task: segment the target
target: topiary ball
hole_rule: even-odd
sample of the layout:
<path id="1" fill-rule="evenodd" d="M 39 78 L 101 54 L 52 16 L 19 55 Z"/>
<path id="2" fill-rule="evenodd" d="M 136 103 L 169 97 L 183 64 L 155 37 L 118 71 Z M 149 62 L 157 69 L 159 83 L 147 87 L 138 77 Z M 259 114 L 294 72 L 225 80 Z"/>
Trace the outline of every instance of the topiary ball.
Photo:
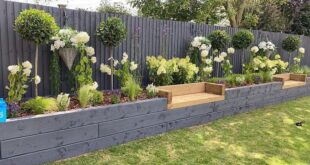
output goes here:
<path id="1" fill-rule="evenodd" d="M 110 47 L 114 47 L 119 45 L 125 38 L 127 34 L 127 32 L 126 28 L 123 23 L 121 19 L 116 17 L 110 17 L 105 21 L 101 22 L 100 25 L 98 25 L 96 32 L 96 36 L 102 41 L 104 45 L 106 45 Z"/>
<path id="2" fill-rule="evenodd" d="M 15 23 L 15 30 L 20 34 L 22 38 L 29 41 L 34 42 L 37 44 L 46 43 L 48 43 L 51 37 L 55 35 L 58 32 L 59 28 L 56 23 L 54 17 L 42 10 L 34 9 L 29 9 L 21 12 L 19 16 L 16 18 Z"/>
<path id="3" fill-rule="evenodd" d="M 230 36 L 229 35 L 226 31 L 222 30 L 216 30 L 212 32 L 208 35 L 208 38 L 211 42 L 212 48 L 219 50 L 220 50 L 224 49 L 230 40 Z"/>
<path id="4" fill-rule="evenodd" d="M 290 35 L 289 36 L 285 38 L 282 42 L 282 48 L 287 51 L 290 52 L 292 52 L 296 50 L 300 47 L 301 41 L 299 37 Z"/>
<path id="5" fill-rule="evenodd" d="M 233 36 L 232 40 L 232 44 L 234 48 L 239 49 L 245 49 L 249 47 L 250 45 L 254 40 L 254 36 L 252 32 L 248 30 L 242 30 L 238 32 Z"/>

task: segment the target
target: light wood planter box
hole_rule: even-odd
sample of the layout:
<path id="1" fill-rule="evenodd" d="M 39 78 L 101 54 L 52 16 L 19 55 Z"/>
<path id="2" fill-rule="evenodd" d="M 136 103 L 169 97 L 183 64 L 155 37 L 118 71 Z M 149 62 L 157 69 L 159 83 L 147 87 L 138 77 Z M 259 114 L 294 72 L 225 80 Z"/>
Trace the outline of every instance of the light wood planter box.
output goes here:
<path id="1" fill-rule="evenodd" d="M 300 74 L 284 73 L 286 74 L 282 74 L 274 75 L 273 78 L 274 81 L 279 81 L 283 83 L 283 89 L 293 88 L 296 87 L 305 86 L 306 84 L 306 77 L 308 77 L 304 74 Z"/>
<path id="2" fill-rule="evenodd" d="M 212 102 L 221 101 L 225 99 L 225 86 L 223 85 L 215 84 L 211 83 L 201 82 L 202 83 L 197 83 L 183 84 L 177 85 L 163 86 L 159 87 L 159 95 L 168 99 L 168 103 L 167 108 L 169 109 L 173 109 L 192 106 L 195 105 L 204 104 Z"/>

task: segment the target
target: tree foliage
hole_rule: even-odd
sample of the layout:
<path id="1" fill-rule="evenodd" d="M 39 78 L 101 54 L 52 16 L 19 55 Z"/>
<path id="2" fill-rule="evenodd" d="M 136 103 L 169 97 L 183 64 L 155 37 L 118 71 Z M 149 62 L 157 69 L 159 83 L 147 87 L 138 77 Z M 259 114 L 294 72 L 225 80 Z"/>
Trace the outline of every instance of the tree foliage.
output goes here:
<path id="1" fill-rule="evenodd" d="M 232 44 L 234 48 L 239 49 L 244 49 L 248 48 L 253 41 L 254 40 L 254 36 L 252 32 L 248 30 L 242 30 L 238 32 L 232 37 Z"/>
<path id="2" fill-rule="evenodd" d="M 130 15 L 130 14 L 126 7 L 121 3 L 116 3 L 116 2 L 112 4 L 110 3 L 106 0 L 101 0 L 101 2 L 98 8 L 97 9 L 98 12 L 107 13 L 119 14 L 126 15 Z"/>
<path id="3" fill-rule="evenodd" d="M 299 37 L 297 36 L 293 36 L 291 35 L 287 37 L 282 41 L 282 48 L 287 51 L 290 52 L 292 52 L 298 49 L 301 43 L 301 41 Z"/>
<path id="4" fill-rule="evenodd" d="M 113 47 L 117 46 L 125 39 L 127 32 L 127 31 L 121 19 L 117 17 L 110 17 L 105 21 L 101 22 L 99 26 L 97 28 L 96 34 L 98 38 L 102 41 L 104 45 L 111 47 Z"/>

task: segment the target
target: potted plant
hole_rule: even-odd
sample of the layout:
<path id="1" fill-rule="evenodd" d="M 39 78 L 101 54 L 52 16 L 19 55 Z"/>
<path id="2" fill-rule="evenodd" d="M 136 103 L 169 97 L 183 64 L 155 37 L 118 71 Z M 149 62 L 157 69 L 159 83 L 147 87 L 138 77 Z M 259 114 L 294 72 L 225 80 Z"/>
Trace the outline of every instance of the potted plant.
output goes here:
<path id="1" fill-rule="evenodd" d="M 97 37 L 101 40 L 101 42 L 109 48 L 109 52 L 110 58 L 109 57 L 110 62 L 110 66 L 112 71 L 111 78 L 111 90 L 113 90 L 113 83 L 114 85 L 113 76 L 114 65 L 113 52 L 113 47 L 119 46 L 121 42 L 125 39 L 127 32 L 127 31 L 121 19 L 116 17 L 111 17 L 104 21 L 99 24 L 101 25 L 98 25 L 96 33 Z"/>
<path id="2" fill-rule="evenodd" d="M 36 47 L 35 62 L 35 79 L 38 81 L 35 81 L 35 91 L 35 96 L 38 96 L 38 83 L 36 83 L 37 82 L 39 82 L 40 78 L 38 75 L 38 63 L 39 45 L 44 43 L 48 43 L 51 37 L 55 35 L 59 28 L 56 23 L 54 18 L 48 13 L 42 10 L 34 9 L 29 9 L 21 12 L 19 16 L 16 18 L 15 23 L 15 29 L 21 36 L 24 39 L 35 43 Z"/>

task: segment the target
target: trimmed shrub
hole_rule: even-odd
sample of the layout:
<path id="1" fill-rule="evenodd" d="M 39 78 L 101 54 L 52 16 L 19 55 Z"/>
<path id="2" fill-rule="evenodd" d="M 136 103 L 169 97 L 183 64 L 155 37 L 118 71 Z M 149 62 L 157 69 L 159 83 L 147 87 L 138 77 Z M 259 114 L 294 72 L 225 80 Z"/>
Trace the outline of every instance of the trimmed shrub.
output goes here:
<path id="1" fill-rule="evenodd" d="M 290 35 L 289 36 L 285 38 L 282 42 L 282 48 L 287 51 L 290 52 L 292 52 L 296 50 L 300 47 L 301 41 L 299 37 L 298 36 L 294 36 Z"/>
<path id="2" fill-rule="evenodd" d="M 211 42 L 212 48 L 215 49 L 219 50 L 219 51 L 225 48 L 227 44 L 228 44 L 230 40 L 230 36 L 229 35 L 226 31 L 222 30 L 216 30 L 212 32 L 208 35 L 208 38 Z"/>
<path id="3" fill-rule="evenodd" d="M 242 30 L 238 32 L 232 37 L 232 44 L 234 48 L 239 49 L 245 49 L 249 47 L 254 40 L 254 36 L 252 32 L 248 30 Z"/>

